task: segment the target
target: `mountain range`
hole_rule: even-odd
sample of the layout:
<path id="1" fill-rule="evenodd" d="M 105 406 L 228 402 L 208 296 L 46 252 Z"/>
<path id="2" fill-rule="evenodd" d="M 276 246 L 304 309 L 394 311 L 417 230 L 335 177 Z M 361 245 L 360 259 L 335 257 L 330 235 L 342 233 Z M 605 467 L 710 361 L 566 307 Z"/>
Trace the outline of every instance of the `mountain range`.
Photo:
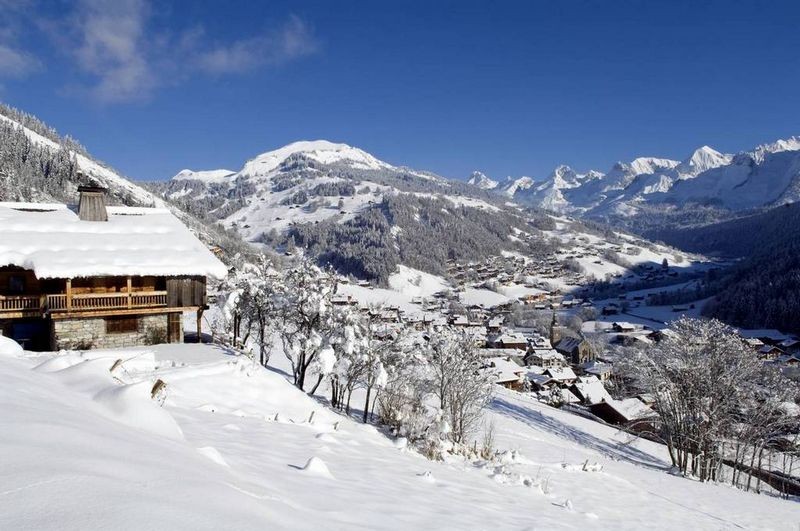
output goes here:
<path id="1" fill-rule="evenodd" d="M 627 218 L 634 218 L 653 209 L 671 210 L 683 208 L 690 204 L 704 205 L 735 212 L 780 205 L 793 202 L 800 198 L 800 137 L 790 137 L 734 155 L 721 153 L 708 146 L 699 147 L 682 161 L 652 157 L 641 157 L 628 162 L 618 162 L 606 173 L 592 170 L 582 174 L 565 165 L 560 165 L 549 175 L 541 180 L 525 177 L 498 182 L 482 174 L 473 173 L 469 181 L 480 187 L 511 198 L 520 204 L 539 207 L 556 212 L 625 223 Z"/>

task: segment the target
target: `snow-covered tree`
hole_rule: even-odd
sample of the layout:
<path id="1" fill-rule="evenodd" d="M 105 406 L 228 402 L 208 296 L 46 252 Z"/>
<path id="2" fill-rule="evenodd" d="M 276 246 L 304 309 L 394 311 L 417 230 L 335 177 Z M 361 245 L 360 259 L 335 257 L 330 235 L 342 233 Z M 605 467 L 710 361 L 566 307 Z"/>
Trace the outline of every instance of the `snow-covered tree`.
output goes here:
<path id="1" fill-rule="evenodd" d="M 330 354 L 331 340 L 333 333 L 333 307 L 330 300 L 336 286 L 335 276 L 328 271 L 324 271 L 307 261 L 302 262 L 285 272 L 277 307 L 279 318 L 279 333 L 285 354 L 291 365 L 294 383 L 299 389 L 304 389 L 309 368 L 323 349 L 326 355 Z"/>
<path id="2" fill-rule="evenodd" d="M 488 372 L 481 370 L 481 359 L 471 337 L 458 331 L 446 330 L 431 335 L 429 365 L 433 394 L 438 398 L 441 411 L 448 426 L 448 436 L 455 444 L 463 444 L 480 422 L 484 408 L 491 398 L 493 385 L 492 378 Z"/>
<path id="3" fill-rule="evenodd" d="M 248 332 L 252 334 L 252 340 L 258 348 L 260 364 L 264 366 L 268 364 L 273 344 L 274 334 L 277 330 L 278 318 L 278 305 L 282 287 L 279 280 L 279 273 L 268 258 L 262 255 L 258 259 L 256 265 L 246 267 L 244 274 L 239 276 L 238 280 L 237 291 L 240 295 L 237 304 L 239 313 L 243 316 Z"/>
<path id="4" fill-rule="evenodd" d="M 636 386 L 653 397 L 660 419 L 655 423 L 656 433 L 666 444 L 673 464 L 683 472 L 704 480 L 718 480 L 724 460 L 733 460 L 742 465 L 753 466 L 757 455 L 773 439 L 797 424 L 797 417 L 787 413 L 798 397 L 796 387 L 771 367 L 760 361 L 733 330 L 719 321 L 682 318 L 675 322 L 663 341 L 644 351 L 632 351 L 632 358 L 625 363 L 628 374 L 633 377 Z"/>

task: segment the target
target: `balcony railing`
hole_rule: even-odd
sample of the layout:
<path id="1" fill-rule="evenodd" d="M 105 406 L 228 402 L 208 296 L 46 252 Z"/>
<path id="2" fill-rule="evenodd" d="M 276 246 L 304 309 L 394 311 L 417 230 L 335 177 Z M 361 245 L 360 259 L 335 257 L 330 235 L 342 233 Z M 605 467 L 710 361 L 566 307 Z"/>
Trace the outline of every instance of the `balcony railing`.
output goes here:
<path id="1" fill-rule="evenodd" d="M 29 311 L 35 311 L 40 309 L 42 304 L 41 296 L 0 296 L 0 311 L 20 312 Z"/>
<path id="2" fill-rule="evenodd" d="M 167 291 L 148 291 L 150 292 L 113 293 L 65 294 L 52 294 L 44 296 L 0 296 L 0 312 L 77 312 L 115 310 L 167 307 Z"/>

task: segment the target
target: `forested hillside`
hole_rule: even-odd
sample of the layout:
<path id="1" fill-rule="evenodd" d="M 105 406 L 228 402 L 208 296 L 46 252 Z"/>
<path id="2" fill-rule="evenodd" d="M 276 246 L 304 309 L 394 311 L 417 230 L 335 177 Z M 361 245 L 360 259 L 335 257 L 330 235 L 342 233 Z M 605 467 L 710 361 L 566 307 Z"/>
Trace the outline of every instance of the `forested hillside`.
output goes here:
<path id="1" fill-rule="evenodd" d="M 800 334 L 800 240 L 795 239 L 764 249 L 733 269 L 733 273 L 723 282 L 724 288 L 705 306 L 704 313 L 734 325 L 749 328 L 775 328 L 787 333 Z"/>
<path id="2" fill-rule="evenodd" d="M 384 281 L 395 271 L 397 265 L 401 264 L 439 275 L 445 275 L 447 260 L 471 261 L 498 254 L 503 250 L 516 250 L 531 254 L 545 254 L 554 248 L 534 225 L 547 228 L 553 221 L 547 216 L 527 219 L 507 211 L 499 210 L 495 211 L 455 205 L 446 199 L 405 194 L 385 195 L 381 202 L 368 208 L 353 219 L 342 223 L 331 221 L 293 225 L 280 243 L 304 248 L 307 252 L 343 272 L 362 278 Z M 513 240 L 508 237 L 516 231 L 532 235 L 529 240 Z"/>
<path id="3" fill-rule="evenodd" d="M 744 257 L 768 248 L 779 248 L 784 245 L 800 240 L 800 204 L 795 203 L 782 206 L 760 213 L 727 221 L 698 226 L 675 229 L 666 225 L 661 228 L 649 230 L 644 233 L 648 238 L 662 241 L 687 251 L 731 257 Z"/>

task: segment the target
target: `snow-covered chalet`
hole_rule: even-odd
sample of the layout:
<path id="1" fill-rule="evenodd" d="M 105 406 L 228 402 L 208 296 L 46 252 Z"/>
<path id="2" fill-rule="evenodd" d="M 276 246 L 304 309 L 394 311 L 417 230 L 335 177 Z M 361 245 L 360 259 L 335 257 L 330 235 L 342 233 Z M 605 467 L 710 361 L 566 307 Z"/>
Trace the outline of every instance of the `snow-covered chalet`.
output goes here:
<path id="1" fill-rule="evenodd" d="M 183 341 L 183 312 L 195 312 L 198 325 L 206 304 L 207 277 L 222 278 L 227 268 L 168 209 L 106 206 L 104 188 L 80 187 L 80 203 L 75 207 L 57 204 L 19 203 L 0 203 L 0 332 L 31 350 L 83 349 L 132 346 L 146 344 Z"/>

